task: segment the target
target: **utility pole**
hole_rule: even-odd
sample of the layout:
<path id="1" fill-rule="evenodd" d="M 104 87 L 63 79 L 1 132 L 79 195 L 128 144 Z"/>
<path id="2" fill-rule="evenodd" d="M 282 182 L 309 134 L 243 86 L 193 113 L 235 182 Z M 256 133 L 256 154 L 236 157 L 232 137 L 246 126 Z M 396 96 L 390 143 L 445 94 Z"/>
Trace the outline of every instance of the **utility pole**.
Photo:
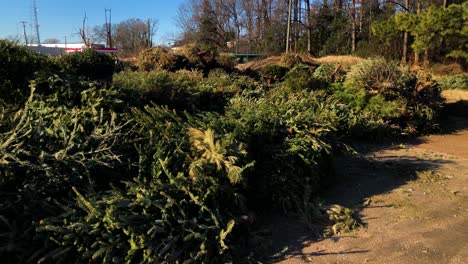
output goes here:
<path id="1" fill-rule="evenodd" d="M 26 24 L 29 22 L 23 21 L 19 22 L 23 25 L 23 33 L 26 47 L 28 45 L 28 41 L 26 31 Z"/>
<path id="2" fill-rule="evenodd" d="M 34 23 L 35 31 L 37 43 L 39 45 L 41 44 L 39 30 L 38 15 L 38 11 L 37 7 L 36 0 L 33 0 L 33 5 Z"/>
<path id="3" fill-rule="evenodd" d="M 286 51 L 284 52 L 288 53 L 289 51 L 290 37 L 291 19 L 291 18 L 292 0 L 289 0 L 288 13 L 287 33 L 286 42 Z"/>
<path id="4" fill-rule="evenodd" d="M 105 17 L 106 25 L 105 23 L 106 29 L 106 44 L 108 48 L 112 48 L 112 33 L 111 29 L 112 25 L 111 16 L 112 16 L 111 11 L 111 9 L 105 9 Z"/>

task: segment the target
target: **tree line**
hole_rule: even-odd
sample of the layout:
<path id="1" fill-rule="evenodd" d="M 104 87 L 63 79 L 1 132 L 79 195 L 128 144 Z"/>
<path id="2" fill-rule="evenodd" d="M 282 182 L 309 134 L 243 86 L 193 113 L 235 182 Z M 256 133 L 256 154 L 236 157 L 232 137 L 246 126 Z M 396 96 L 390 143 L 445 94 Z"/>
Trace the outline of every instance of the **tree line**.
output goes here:
<path id="1" fill-rule="evenodd" d="M 315 56 L 322 56 L 334 54 L 354 54 L 362 56 L 380 55 L 392 59 L 400 59 L 405 63 L 409 61 L 419 64 L 421 55 L 426 63 L 431 60 L 444 60 L 448 57 L 466 63 L 468 31 L 466 21 L 468 6 L 461 0 L 300 0 L 186 0 L 179 9 L 176 22 L 181 29 L 180 44 L 196 41 L 205 45 L 222 49 L 229 49 L 234 52 L 253 53 L 306 52 Z"/>
<path id="2" fill-rule="evenodd" d="M 156 32 L 158 21 L 155 19 L 147 19 L 131 18 L 115 24 L 106 24 L 94 26 L 89 32 L 93 42 L 101 42 L 106 43 L 106 46 L 118 48 L 121 52 L 123 56 L 131 56 L 136 54 L 145 49 L 153 46 L 153 39 Z"/>

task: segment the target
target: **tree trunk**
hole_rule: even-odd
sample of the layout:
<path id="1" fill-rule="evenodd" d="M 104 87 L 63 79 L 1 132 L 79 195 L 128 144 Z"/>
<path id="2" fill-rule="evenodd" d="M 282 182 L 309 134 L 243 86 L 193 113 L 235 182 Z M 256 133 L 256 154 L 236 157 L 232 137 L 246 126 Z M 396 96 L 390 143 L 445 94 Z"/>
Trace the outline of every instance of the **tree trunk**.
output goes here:
<path id="1" fill-rule="evenodd" d="M 311 45 L 312 39 L 312 26 L 310 4 L 310 0 L 305 0 L 307 17 L 307 50 L 308 54 L 311 54 L 312 52 L 312 43 Z"/>
<path id="2" fill-rule="evenodd" d="M 364 1 L 366 0 L 361 0 L 359 10 L 359 32 L 362 33 L 363 28 L 364 12 Z"/>
<path id="3" fill-rule="evenodd" d="M 351 19 L 351 28 L 352 32 L 351 33 L 351 52 L 354 53 L 356 49 L 356 19 L 355 15 L 356 7 L 356 0 L 352 0 Z"/>
<path id="4" fill-rule="evenodd" d="M 414 64 L 415 66 L 419 66 L 419 53 L 416 49 L 414 52 L 415 52 L 414 57 Z"/>
<path id="5" fill-rule="evenodd" d="M 408 44 L 409 32 L 407 31 L 404 32 L 403 45 L 402 58 L 401 62 L 402 64 L 406 64 L 407 62 Z M 405 9 L 406 7 L 405 13 L 409 13 L 409 0 L 405 0 Z"/>
<path id="6" fill-rule="evenodd" d="M 251 45 L 253 38 L 253 14 L 251 3 L 249 0 L 243 0 L 243 7 L 245 11 L 245 15 L 247 31 L 248 39 L 248 47 L 249 53 L 251 49 Z"/>
<path id="7" fill-rule="evenodd" d="M 334 0 L 334 8 L 335 10 L 333 11 L 338 12 L 342 9 L 343 3 L 343 1 L 341 0 Z"/>
<path id="8" fill-rule="evenodd" d="M 294 49 L 293 49 L 296 54 L 297 52 L 297 45 L 299 32 L 298 17 L 298 0 L 294 0 L 294 6 L 293 17 L 294 25 L 294 34 L 293 39 Z"/>
<path id="9" fill-rule="evenodd" d="M 263 20 L 262 27 L 263 25 L 262 32 L 262 37 L 264 38 L 267 31 L 268 31 L 269 23 L 269 18 L 267 2 L 266 0 L 262 0 L 262 2 L 261 11 Z"/>
<path id="10" fill-rule="evenodd" d="M 372 23 L 370 22 L 369 25 L 368 31 L 368 35 L 369 41 L 372 37 Z M 373 12 L 372 7 L 369 12 L 369 20 L 367 21 L 371 21 L 373 20 Z"/>
<path id="11" fill-rule="evenodd" d="M 428 68 L 429 64 L 429 49 L 426 48 L 424 51 L 424 59 L 423 66 L 426 68 Z"/>
<path id="12" fill-rule="evenodd" d="M 414 61 L 414 65 L 419 66 L 420 63 L 419 52 L 418 50 L 413 51 L 415 52 L 414 57 L 415 57 Z M 420 14 L 421 10 L 421 4 L 420 0 L 417 0 L 417 11 L 416 9 L 417 14 Z"/>
<path id="13" fill-rule="evenodd" d="M 83 19 L 82 25 L 82 29 L 81 27 L 79 34 L 84 44 L 87 48 L 90 48 L 92 43 L 91 42 L 90 38 L 87 36 L 86 23 L 87 17 L 85 12 Z"/>

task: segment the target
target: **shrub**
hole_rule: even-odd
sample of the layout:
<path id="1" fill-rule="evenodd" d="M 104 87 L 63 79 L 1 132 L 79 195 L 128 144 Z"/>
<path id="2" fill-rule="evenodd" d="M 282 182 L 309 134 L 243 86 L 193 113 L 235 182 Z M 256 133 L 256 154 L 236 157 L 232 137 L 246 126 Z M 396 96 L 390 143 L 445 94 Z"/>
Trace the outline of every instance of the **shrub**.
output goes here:
<path id="1" fill-rule="evenodd" d="M 212 84 L 215 86 L 225 87 L 231 85 L 233 80 L 232 79 L 230 75 L 224 70 L 220 68 L 218 68 L 211 70 L 208 74 L 208 75 L 203 81 L 203 82 Z"/>
<path id="2" fill-rule="evenodd" d="M 60 89 L 48 95 L 39 95 L 34 92 L 36 85 L 34 80 L 31 85 L 32 91 L 29 98 L 20 110 L 13 112 L 0 110 L 0 197 L 2 201 L 0 205 L 0 254 L 6 263 L 21 263 L 32 262 L 49 247 L 46 237 L 35 233 L 34 224 L 48 216 L 60 214 L 60 204 L 70 198 L 72 186 L 88 190 L 101 190 L 124 179 L 126 175 L 121 173 L 122 169 L 128 167 L 127 159 L 120 160 L 123 153 L 128 153 L 128 147 L 133 145 L 128 142 L 129 131 L 124 121 L 106 107 L 107 102 L 112 100 L 112 93 L 92 86 L 79 92 L 80 96 L 75 98 L 80 102 L 72 105 L 65 104 Z M 54 85 L 60 85 L 58 80 Z"/>
<path id="3" fill-rule="evenodd" d="M 346 72 L 342 69 L 340 64 L 335 65 L 333 64 L 321 64 L 320 66 L 316 68 L 312 75 L 312 76 L 316 81 L 317 79 L 317 83 L 320 87 L 321 88 L 325 88 L 331 84 L 335 82 L 340 82 L 344 81 L 344 78 L 346 74 Z"/>
<path id="4" fill-rule="evenodd" d="M 184 69 L 188 67 L 188 60 L 183 56 L 177 55 L 161 47 L 155 47 L 144 50 L 138 54 L 138 65 L 140 69 L 148 71 L 158 69 L 163 69 L 175 71 L 175 70 Z"/>
<path id="5" fill-rule="evenodd" d="M 123 93 L 123 97 L 133 106 L 143 106 L 152 102 L 161 105 L 166 105 L 172 108 L 180 110 L 186 110 L 191 112 L 212 110 L 215 111 L 222 111 L 227 99 L 236 91 L 231 91 L 229 87 L 221 86 L 217 86 L 206 82 L 208 81 L 196 82 L 198 76 L 188 75 L 186 71 L 175 73 L 160 69 L 149 72 L 125 72 L 119 73 L 114 76 L 113 84 L 115 88 Z M 222 80 L 215 79 L 218 82 Z"/>
<path id="6" fill-rule="evenodd" d="M 203 49 L 199 46 L 191 44 L 193 45 L 187 45 L 178 49 L 173 52 L 160 47 L 156 47 L 145 50 L 140 53 L 138 57 L 138 64 L 141 69 L 148 71 L 156 69 L 164 69 L 172 71 L 175 71 L 183 69 L 192 70 L 201 70 L 206 76 L 212 69 L 221 68 L 228 71 L 232 71 L 237 63 L 237 59 L 230 53 L 221 53 L 219 54 L 212 50 L 207 50 Z"/>
<path id="7" fill-rule="evenodd" d="M 237 94 L 245 90 L 253 90 L 257 88 L 258 84 L 251 78 L 233 73 L 229 74 L 224 71 L 225 70 L 219 69 L 215 69 L 210 72 L 208 76 L 199 83 L 202 85 L 207 85 L 212 86 L 214 90 L 221 91 L 232 94 Z"/>
<path id="8" fill-rule="evenodd" d="M 247 90 L 252 91 L 257 89 L 260 87 L 262 87 L 262 84 L 258 82 L 254 79 L 250 77 L 242 75 L 232 74 L 231 73 L 231 78 L 233 78 L 233 85 L 237 87 L 240 91 L 244 91 Z"/>
<path id="9" fill-rule="evenodd" d="M 6 40 L 0 40 L 0 102 L 16 105 L 24 103 L 29 94 L 28 82 L 34 78 L 36 73 L 41 72 L 48 72 L 53 66 L 51 61 L 49 58 L 29 50 L 25 47 L 17 45 Z"/>
<path id="10" fill-rule="evenodd" d="M 166 68 L 164 69 L 170 68 L 172 58 L 172 54 L 171 54 L 166 50 L 161 47 L 154 47 L 141 51 L 138 55 L 138 66 L 142 69 L 148 71 L 153 70 L 159 68 Z"/>
<path id="11" fill-rule="evenodd" d="M 116 122 L 116 113 L 110 112 L 104 113 L 102 93 L 96 89 L 89 89 L 81 92 L 81 106 L 68 107 L 60 104 L 60 97 L 52 96 L 45 101 L 36 98 L 34 91 L 35 86 L 33 83 L 31 94 L 24 107 L 20 110 L 9 120 L 5 120 L 9 129 L 0 135 L 0 160 L 1 186 L 10 185 L 21 186 L 22 191 L 48 196 L 61 193 L 72 185 L 76 186 L 97 181 L 92 172 L 97 170 L 101 167 L 114 167 L 119 161 L 118 157 L 112 150 L 118 140 L 122 140 L 120 144 L 124 145 L 124 133 L 121 131 L 123 124 Z"/>
<path id="12" fill-rule="evenodd" d="M 47 219 L 37 230 L 47 233 L 52 240 L 61 243 L 57 246 L 60 251 L 68 250 L 67 254 L 63 256 L 50 255 L 46 260 L 69 260 L 74 259 L 73 255 L 78 256 L 82 262 L 97 261 L 104 263 L 171 263 L 192 261 L 197 262 L 224 262 L 232 259 L 226 251 L 231 248 L 232 232 L 236 224 L 235 220 L 223 219 L 217 209 L 208 207 L 218 200 L 222 199 L 215 189 L 219 185 L 212 182 L 209 189 L 202 185 L 193 186 L 190 181 L 181 173 L 173 175 L 168 172 L 155 172 L 159 174 L 153 181 L 145 182 L 136 181 L 127 183 L 127 187 L 122 190 L 116 190 L 97 196 L 90 196 L 86 198 L 77 191 L 77 205 L 68 209 L 72 214 L 68 213 Z"/>
<path id="13" fill-rule="evenodd" d="M 133 62 L 129 61 L 117 60 L 116 62 L 116 66 L 114 70 L 114 73 L 124 71 L 134 71 L 138 70 L 138 66 Z"/>
<path id="14" fill-rule="evenodd" d="M 372 127 L 381 131 L 388 128 L 388 135 L 395 135 L 395 127 L 403 134 L 413 134 L 433 128 L 442 104 L 438 83 L 432 81 L 430 75 L 420 74 L 416 75 L 399 69 L 395 63 L 387 63 L 383 58 L 364 61 L 355 65 L 348 74 L 343 85 L 333 85 L 334 94 L 352 108 L 349 114 L 348 130 L 352 132 L 359 130 L 372 132 Z M 356 125 L 359 129 L 352 128 Z"/>
<path id="15" fill-rule="evenodd" d="M 181 77 L 179 78 L 187 78 L 194 83 L 197 83 L 202 81 L 204 77 L 202 72 L 198 70 L 194 69 L 190 70 L 185 69 L 181 69 L 181 70 L 176 71 L 176 75 L 179 76 Z"/>
<path id="16" fill-rule="evenodd" d="M 403 115 L 406 107 L 406 100 L 398 100 L 388 101 L 381 95 L 376 95 L 369 98 L 369 100 L 364 109 L 364 111 L 369 113 L 375 115 L 376 118 L 386 119 L 397 118 Z"/>
<path id="17" fill-rule="evenodd" d="M 135 105 L 148 104 L 149 102 L 153 102 L 160 104 L 170 105 L 174 107 L 179 104 L 179 100 L 183 100 L 189 95 L 187 94 L 188 88 L 186 83 L 174 80 L 170 72 L 161 69 L 148 72 L 122 72 L 113 76 L 113 87 L 122 92 L 131 105 Z"/>
<path id="18" fill-rule="evenodd" d="M 333 99 L 320 92 L 308 92 L 290 93 L 285 91 L 281 88 L 277 88 L 258 98 L 254 98 L 244 95 L 234 97 L 226 108 L 224 117 L 215 119 L 213 127 L 221 127 L 223 131 L 228 131 L 237 140 L 248 144 L 249 158 L 255 161 L 254 170 L 248 176 L 249 191 L 247 196 L 251 202 L 251 206 L 266 209 L 266 205 L 270 204 L 274 207 L 283 209 L 287 211 L 297 211 L 306 194 L 314 196 L 321 182 L 326 182 L 332 177 L 331 164 L 331 146 L 326 140 L 334 131 L 340 120 L 341 105 Z"/>
<path id="19" fill-rule="evenodd" d="M 399 93 L 397 91 L 405 86 L 405 75 L 399 70 L 398 65 L 394 62 L 389 62 L 382 58 L 371 59 L 366 60 L 353 66 L 346 76 L 345 86 L 349 87 L 352 86 L 365 89 L 368 94 L 380 94 L 384 96 L 391 96 Z"/>
<path id="20" fill-rule="evenodd" d="M 285 86 L 292 91 L 298 91 L 308 89 L 319 88 L 319 83 L 313 76 L 314 69 L 308 65 L 302 64 L 298 64 L 291 69 L 287 74 L 284 81 Z"/>
<path id="21" fill-rule="evenodd" d="M 216 58 L 216 60 L 220 67 L 221 67 L 226 70 L 232 70 L 238 63 L 239 59 L 235 57 L 232 53 L 220 53 Z"/>
<path id="22" fill-rule="evenodd" d="M 330 78 L 331 65 L 315 70 L 307 65 L 297 65 L 288 75 L 284 85 L 276 85 L 266 89 L 253 79 L 220 69 L 202 59 L 206 54 L 196 52 L 203 68 L 184 69 L 173 72 L 159 68 L 149 71 L 126 71 L 114 74 L 113 87 L 106 87 L 104 82 L 83 80 L 83 76 L 71 76 L 78 68 L 55 74 L 37 73 L 29 84 L 32 91 L 21 110 L 0 107 L 0 238 L 0 254 L 7 263 L 39 262 L 224 263 L 255 262 L 259 252 L 265 247 L 265 235 L 258 217 L 277 209 L 298 214 L 311 226 L 312 221 L 330 222 L 335 233 L 357 227 L 350 210 L 338 206 L 324 207 L 318 204 L 317 195 L 320 188 L 334 182 L 333 155 L 341 145 L 340 137 L 347 134 L 368 135 L 398 135 L 418 131 L 435 123 L 441 100 L 439 86 L 428 77 L 399 71 L 382 67 L 382 74 L 373 69 L 349 76 L 344 84 L 338 81 L 339 75 Z M 329 85 L 329 90 L 314 90 L 316 81 Z M 396 85 L 389 87 L 378 83 L 389 79 Z M 330 221 L 323 218 L 328 208 Z M 380 86 L 374 90 L 375 79 Z"/>
<path id="23" fill-rule="evenodd" d="M 437 81 L 440 85 L 442 90 L 454 89 L 467 90 L 468 90 L 468 75 L 456 75 L 452 76 L 449 76 L 438 79 Z"/>
<path id="24" fill-rule="evenodd" d="M 57 58 L 57 63 L 60 68 L 65 72 L 69 74 L 80 76 L 84 77 L 90 80 L 111 80 L 113 74 L 119 70 L 118 65 L 115 60 L 110 56 L 106 54 L 98 53 L 91 49 L 86 49 L 82 52 L 75 52 L 71 54 L 63 55 Z"/>
<path id="25" fill-rule="evenodd" d="M 194 44 L 190 44 L 180 48 L 180 49 L 175 51 L 175 55 L 180 55 L 184 57 L 188 60 L 188 67 L 191 69 L 197 69 L 203 71 L 206 75 L 211 69 L 218 68 L 216 60 L 217 52 L 214 50 L 204 50 L 199 46 Z"/>
<path id="26" fill-rule="evenodd" d="M 277 65 L 268 65 L 258 70 L 259 74 L 263 79 L 268 81 L 269 82 L 273 81 L 274 82 L 279 82 L 277 81 L 283 80 L 289 70 L 290 69 Z"/>
<path id="27" fill-rule="evenodd" d="M 38 231 L 45 232 L 56 245 L 52 253 L 47 255 L 49 261 L 53 259 L 65 261 L 69 258 L 79 256 L 81 261 L 154 263 L 197 262 L 214 263 L 237 262 L 236 256 L 246 256 L 250 252 L 239 252 L 239 245 L 243 244 L 247 234 L 242 232 L 243 217 L 246 213 L 244 200 L 240 191 L 244 180 L 243 171 L 249 164 L 242 163 L 241 158 L 245 153 L 240 145 L 229 137 L 215 133 L 210 129 L 195 129 L 185 119 L 165 107 L 146 107 L 144 111 L 136 110 L 132 112 L 136 129 L 143 139 L 139 148 L 138 174 L 133 181 L 126 182 L 124 188 L 114 188 L 107 192 L 83 194 L 82 190 L 74 189 L 77 203 L 72 203 L 67 207 L 62 215 L 50 217 L 38 224 Z M 69 251 L 62 255 L 54 254 L 65 250 Z M 201 123 L 189 116 L 190 122 Z"/>
<path id="28" fill-rule="evenodd" d="M 189 62 L 190 63 L 194 65 L 201 64 L 203 63 L 202 56 L 201 58 L 202 52 L 202 48 L 199 46 L 194 44 L 190 44 L 179 48 L 174 52 L 187 58 Z"/>
<path id="29" fill-rule="evenodd" d="M 375 121 L 380 119 L 387 120 L 401 117 L 404 113 L 406 102 L 404 99 L 400 98 L 401 99 L 388 100 L 382 95 L 378 94 L 374 95 L 368 94 L 365 90 L 354 87 L 342 87 L 335 88 L 334 92 L 335 96 L 339 97 L 343 103 L 345 103 L 349 108 L 353 110 L 352 114 L 363 115 L 368 119 Z M 349 124 L 353 124 L 351 117 Z"/>
<path id="30" fill-rule="evenodd" d="M 213 85 L 214 89 L 226 91 L 233 91 L 240 92 L 244 90 L 253 90 L 258 88 L 261 84 L 254 79 L 250 77 L 236 73 L 236 72 L 231 73 L 227 72 L 224 69 L 219 68 L 211 70 L 207 77 L 202 79 L 200 82 L 202 84 L 206 84 Z"/>

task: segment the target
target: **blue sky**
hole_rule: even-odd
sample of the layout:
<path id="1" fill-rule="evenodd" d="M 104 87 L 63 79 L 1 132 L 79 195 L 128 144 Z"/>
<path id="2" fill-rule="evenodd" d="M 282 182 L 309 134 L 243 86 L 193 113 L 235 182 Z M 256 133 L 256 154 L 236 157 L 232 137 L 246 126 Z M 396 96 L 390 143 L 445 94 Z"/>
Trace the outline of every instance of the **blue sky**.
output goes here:
<path id="1" fill-rule="evenodd" d="M 184 0 L 36 0 L 38 9 L 38 15 L 40 27 L 40 34 L 41 40 L 49 38 L 57 38 L 63 42 L 66 35 L 69 42 L 79 42 L 79 38 L 76 34 L 81 26 L 82 21 L 85 11 L 88 17 L 87 24 L 90 28 L 96 25 L 105 24 L 105 9 L 112 9 L 112 22 L 115 23 L 131 18 L 138 18 L 142 19 L 153 18 L 159 21 L 155 39 L 157 44 L 166 44 L 169 40 L 177 31 L 175 20 L 178 8 Z M 33 23 L 32 0 L 0 0 L 0 39 L 19 34 L 22 38 L 22 25 L 18 22 L 23 21 Z M 32 32 L 28 23 L 28 33 Z"/>

